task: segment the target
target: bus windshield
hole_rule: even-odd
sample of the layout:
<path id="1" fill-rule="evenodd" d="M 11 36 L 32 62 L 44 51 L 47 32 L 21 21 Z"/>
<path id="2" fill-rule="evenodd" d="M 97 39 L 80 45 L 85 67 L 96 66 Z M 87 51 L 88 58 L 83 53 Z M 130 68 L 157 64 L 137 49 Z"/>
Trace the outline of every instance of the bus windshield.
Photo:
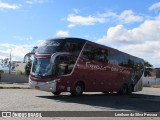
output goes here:
<path id="1" fill-rule="evenodd" d="M 61 46 L 63 41 L 61 40 L 47 40 L 49 41 L 45 41 L 42 43 L 41 44 L 38 48 L 37 51 L 37 53 L 53 53 L 59 50 Z"/>
<path id="2" fill-rule="evenodd" d="M 32 75 L 39 76 L 48 76 L 52 75 L 53 68 L 53 64 L 50 63 L 50 58 L 35 58 L 33 62 L 32 70 L 31 74 L 32 72 Z"/>

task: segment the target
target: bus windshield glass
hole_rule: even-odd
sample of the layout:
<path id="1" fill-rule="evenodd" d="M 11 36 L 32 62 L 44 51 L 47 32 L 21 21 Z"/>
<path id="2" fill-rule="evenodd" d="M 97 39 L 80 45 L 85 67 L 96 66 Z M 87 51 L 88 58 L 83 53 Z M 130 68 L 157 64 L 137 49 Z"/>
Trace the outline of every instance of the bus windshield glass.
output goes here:
<path id="1" fill-rule="evenodd" d="M 41 43 L 41 44 L 36 51 L 36 53 L 52 53 L 52 54 L 56 52 L 69 52 L 75 55 L 76 56 L 78 56 L 84 45 L 86 41 L 82 40 L 70 39 L 50 39 L 52 40 L 47 40 Z"/>
<path id="2" fill-rule="evenodd" d="M 36 52 L 39 53 L 52 53 L 58 51 L 62 44 L 62 40 L 48 40 L 46 41 L 45 41 L 42 43 L 41 44 L 38 48 Z"/>
<path id="3" fill-rule="evenodd" d="M 50 63 L 50 58 L 35 58 L 33 62 L 32 71 L 32 73 L 31 71 L 32 75 L 39 76 L 51 76 L 52 74 L 53 66 L 54 65 Z"/>

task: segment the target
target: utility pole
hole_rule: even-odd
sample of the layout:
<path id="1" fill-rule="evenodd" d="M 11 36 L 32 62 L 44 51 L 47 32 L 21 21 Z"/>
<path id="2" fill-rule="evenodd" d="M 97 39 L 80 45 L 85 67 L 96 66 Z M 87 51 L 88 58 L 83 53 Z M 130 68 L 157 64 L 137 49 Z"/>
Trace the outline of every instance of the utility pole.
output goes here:
<path id="1" fill-rule="evenodd" d="M 10 57 L 9 70 L 9 74 L 11 74 L 11 63 L 12 57 L 11 59 L 12 55 L 11 57 L 12 47 L 10 53 Z"/>

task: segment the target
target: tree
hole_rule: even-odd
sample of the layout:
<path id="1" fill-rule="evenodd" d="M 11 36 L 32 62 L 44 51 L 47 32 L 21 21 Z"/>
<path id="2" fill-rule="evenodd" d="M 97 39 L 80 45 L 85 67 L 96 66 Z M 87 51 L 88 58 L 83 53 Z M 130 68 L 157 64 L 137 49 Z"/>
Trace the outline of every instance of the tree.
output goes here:
<path id="1" fill-rule="evenodd" d="M 145 61 L 144 64 L 145 69 L 144 74 L 145 77 L 150 76 L 151 76 L 152 69 L 153 65 L 152 65 L 147 61 Z"/>
<path id="2" fill-rule="evenodd" d="M 1 59 L 1 64 L 2 62 L 1 66 L 4 67 L 8 67 L 9 69 L 10 63 L 9 58 L 3 58 L 5 59 Z"/>
<path id="3" fill-rule="evenodd" d="M 12 70 L 16 69 L 14 68 L 18 66 L 16 63 L 16 61 L 12 61 L 10 65 L 10 63 L 9 58 L 3 58 L 5 59 L 1 59 L 1 64 L 0 64 L 2 67 L 3 68 L 8 68 L 9 70 L 11 64 L 11 70 Z"/>

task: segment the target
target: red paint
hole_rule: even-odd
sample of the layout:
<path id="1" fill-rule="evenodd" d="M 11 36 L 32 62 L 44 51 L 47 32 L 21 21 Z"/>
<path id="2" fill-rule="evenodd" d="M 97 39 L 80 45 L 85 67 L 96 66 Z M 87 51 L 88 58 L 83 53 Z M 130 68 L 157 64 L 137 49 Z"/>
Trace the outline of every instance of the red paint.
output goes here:
<path id="1" fill-rule="evenodd" d="M 116 91 L 123 85 L 126 80 L 130 78 L 132 72 L 132 68 L 119 66 L 119 65 L 107 63 L 105 62 L 100 62 L 92 60 L 85 62 L 81 59 L 83 53 L 82 51 L 79 57 L 78 56 L 78 60 L 76 63 L 74 68 L 73 66 L 73 72 L 72 70 L 71 74 L 54 77 L 53 76 L 43 77 L 36 77 L 32 75 L 30 75 L 30 80 L 40 82 L 45 82 L 52 81 L 56 79 L 60 79 L 61 80 L 57 82 L 56 91 L 59 92 L 67 92 L 67 87 L 71 87 L 71 92 L 78 81 L 82 81 L 85 85 L 85 92 L 95 92 L 112 91 Z M 111 48 L 91 42 L 86 43 L 88 44 L 102 48 L 112 51 L 119 52 L 126 55 L 131 56 Z M 49 58 L 53 55 L 49 54 L 35 54 L 35 57 L 38 58 Z M 35 87 L 38 88 L 38 86 Z"/>

